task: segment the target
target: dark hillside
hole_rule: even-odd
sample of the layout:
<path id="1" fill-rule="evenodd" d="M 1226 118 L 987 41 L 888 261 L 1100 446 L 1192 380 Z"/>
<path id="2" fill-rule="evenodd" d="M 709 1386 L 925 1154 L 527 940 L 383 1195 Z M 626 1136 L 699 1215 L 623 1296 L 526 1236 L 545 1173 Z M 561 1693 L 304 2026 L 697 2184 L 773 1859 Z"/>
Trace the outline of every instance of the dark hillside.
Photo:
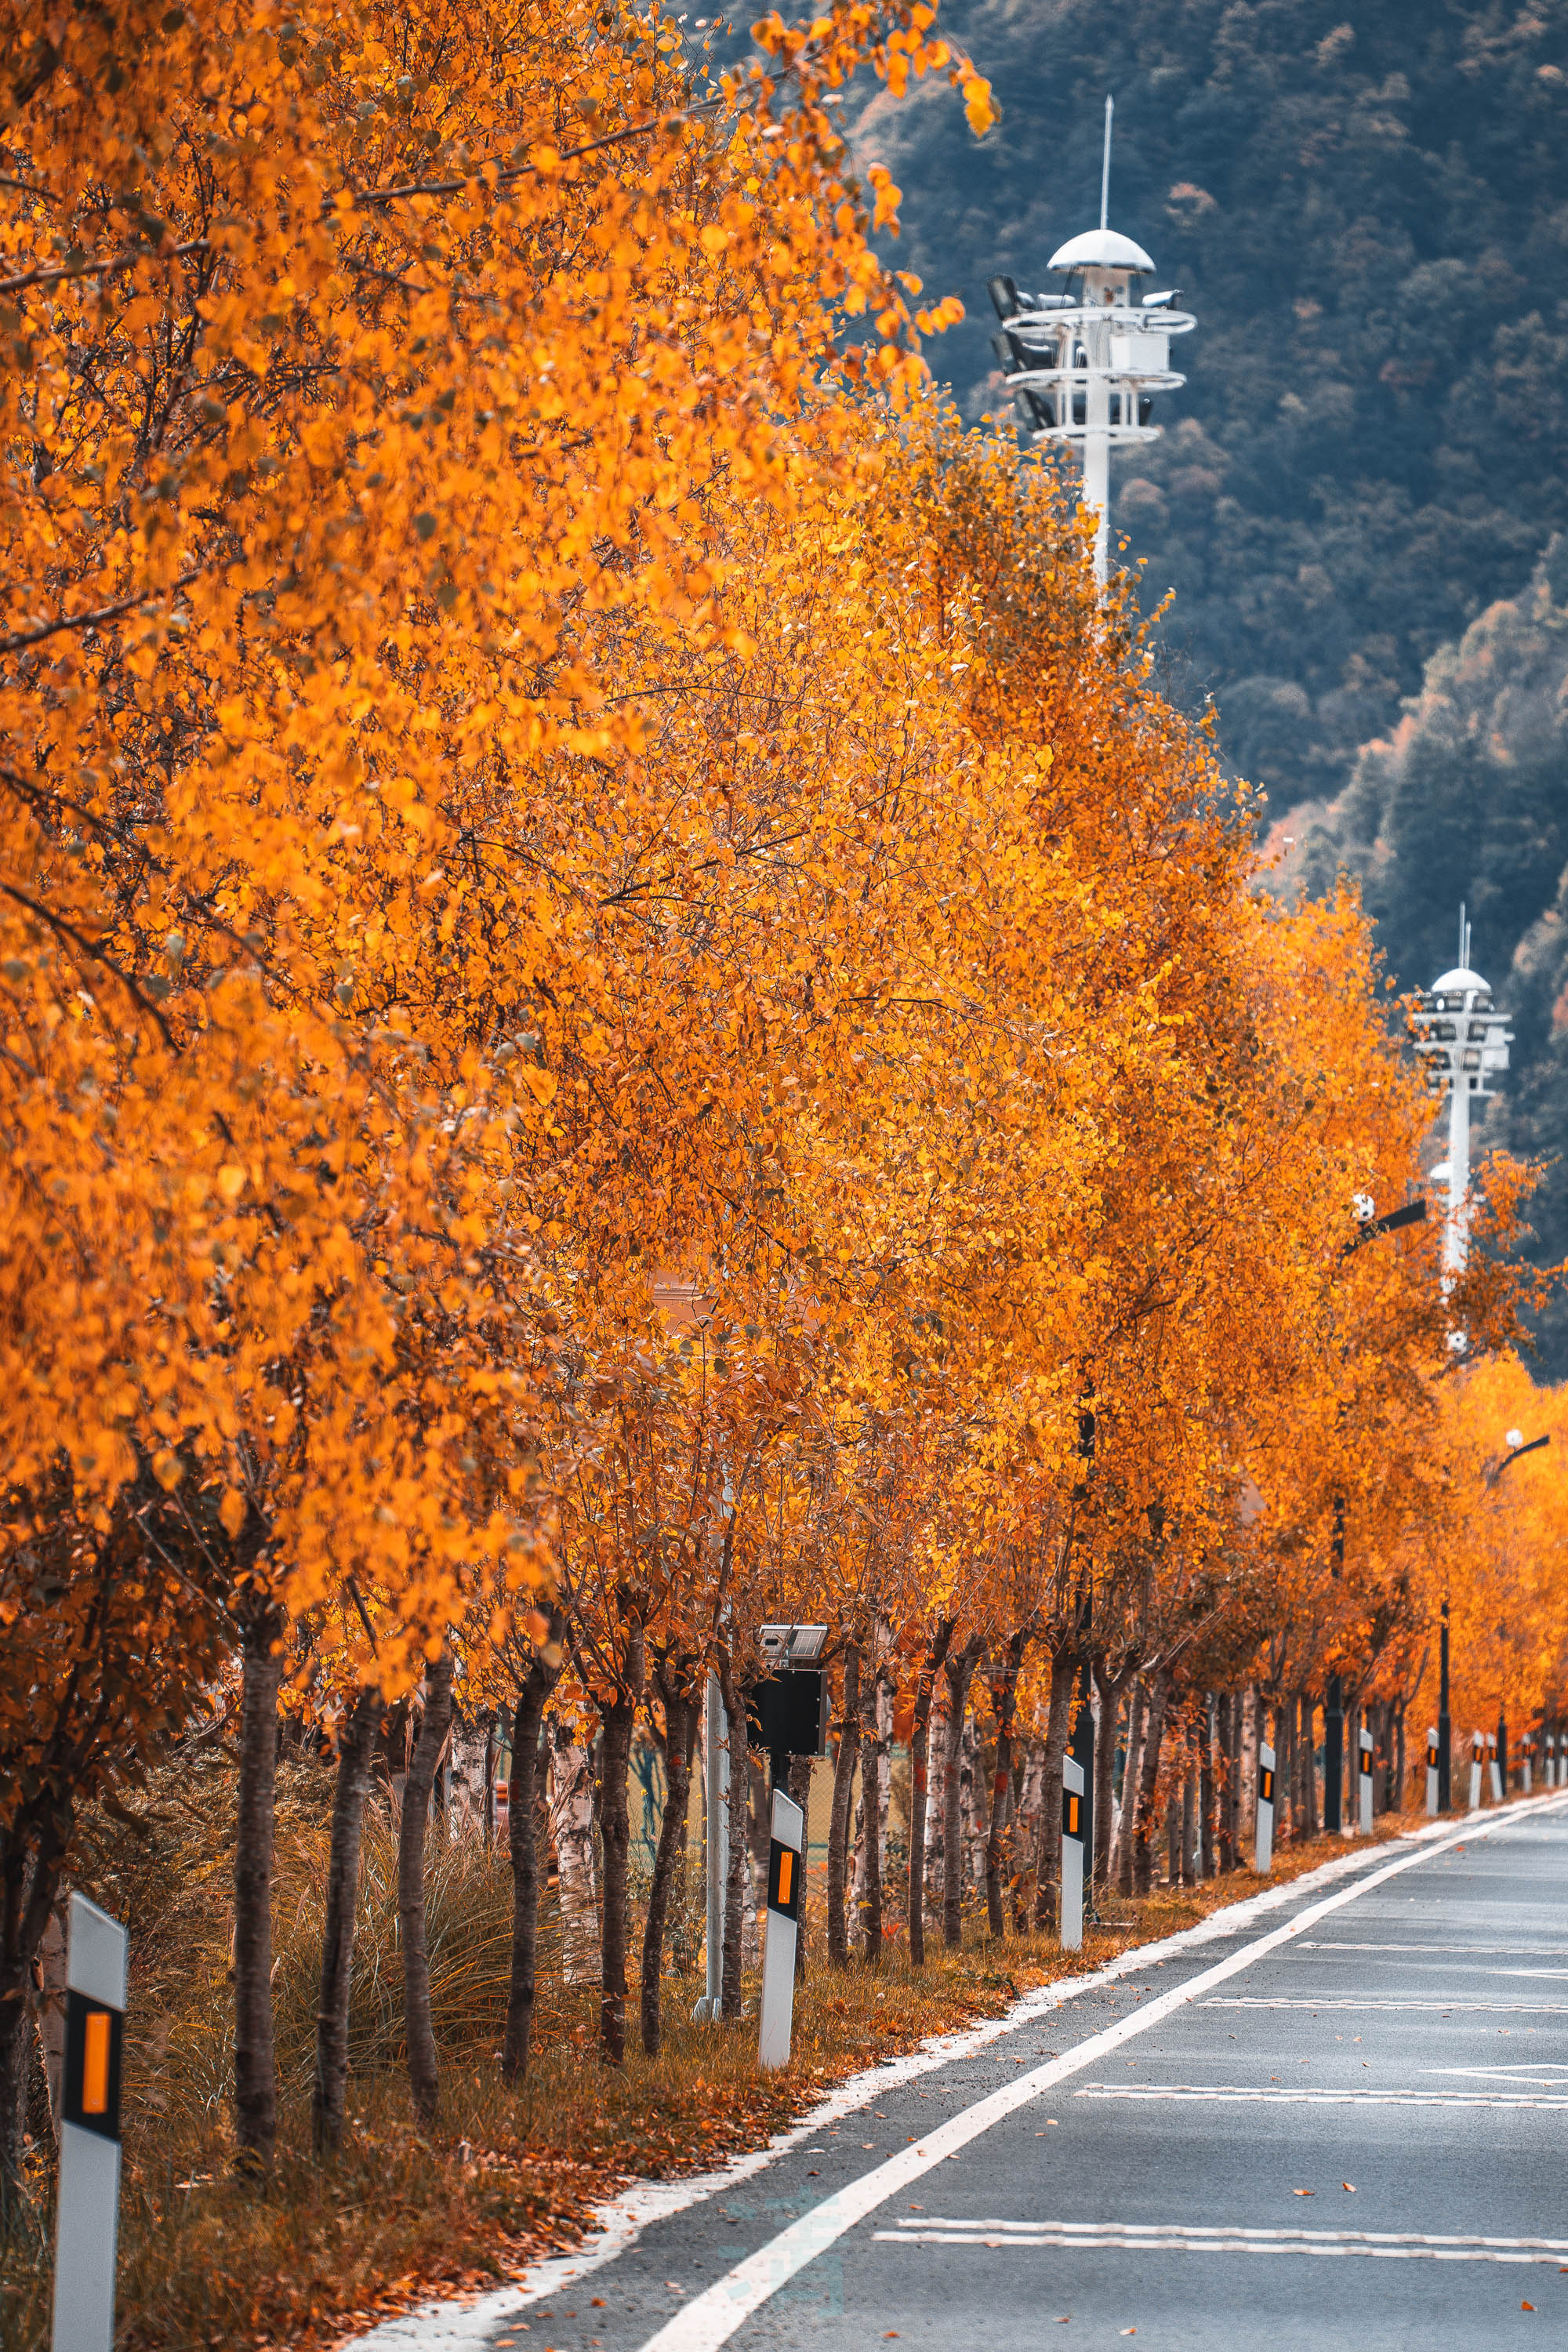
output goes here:
<path id="1" fill-rule="evenodd" d="M 1148 598 L 1176 589 L 1169 637 L 1178 690 L 1220 699 L 1226 753 L 1282 804 L 1338 789 L 1360 743 L 1391 728 L 1430 655 L 1497 597 L 1516 592 L 1568 509 L 1563 456 L 1568 358 L 1568 5 L 1552 0 L 1525 9 L 1385 0 L 1346 21 L 1346 0 L 948 0 L 942 18 L 993 79 L 1005 114 L 1000 129 L 977 143 L 945 89 L 866 110 L 859 143 L 886 162 L 904 193 L 900 263 L 965 300 L 970 318 L 930 353 L 971 416 L 994 403 L 984 278 L 998 268 L 1037 283 L 1056 244 L 1097 218 L 1103 93 L 1117 96 L 1111 222 L 1143 242 L 1200 323 L 1179 348 L 1189 386 L 1159 404 L 1167 438 L 1112 462 L 1116 519 L 1147 564 Z"/>

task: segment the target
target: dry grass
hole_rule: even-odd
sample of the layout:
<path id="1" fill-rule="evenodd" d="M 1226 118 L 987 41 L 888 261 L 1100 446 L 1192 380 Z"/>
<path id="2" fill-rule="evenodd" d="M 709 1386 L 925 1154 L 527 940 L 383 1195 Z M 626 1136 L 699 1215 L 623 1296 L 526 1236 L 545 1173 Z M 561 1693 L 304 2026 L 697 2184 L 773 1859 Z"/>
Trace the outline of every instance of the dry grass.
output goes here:
<path id="1" fill-rule="evenodd" d="M 281 2098 L 279 2164 L 264 2190 L 231 2172 L 228 1865 L 233 1774 L 216 1760 L 155 1797 L 142 1837 L 105 1823 L 90 1877 L 94 1892 L 133 1927 L 118 2342 L 129 2352 L 197 2352 L 197 2347 L 324 2344 L 433 2290 L 479 2287 L 576 2238 L 589 2206 L 627 2178 L 698 2168 L 763 2138 L 849 2072 L 1006 2004 L 1071 1965 L 1051 1937 L 989 1939 L 973 1924 L 958 1954 L 935 1946 L 924 1972 L 910 1971 L 895 1937 L 881 1969 L 828 1972 L 814 1931 L 811 1974 L 797 2000 L 795 2061 L 784 2079 L 757 2070 L 754 2021 L 718 2032 L 690 2022 L 693 1980 L 666 1982 L 667 2047 L 654 2063 L 635 2053 L 619 2071 L 596 2061 L 596 1996 L 559 1984 L 559 1922 L 551 1905 L 542 1921 L 536 2058 L 520 2095 L 503 2089 L 496 2063 L 505 2007 L 510 1884 L 503 1864 L 469 1843 L 433 1851 L 429 1890 L 433 2006 L 444 2065 L 442 2118 L 428 2138 L 414 2127 L 403 2077 L 394 1841 L 384 1821 L 368 1823 L 354 1977 L 349 2132 L 339 2161 L 323 2168 L 310 2158 L 309 2097 L 330 1789 L 318 1767 L 290 1765 L 281 1786 L 275 1979 Z M 0 2251 L 0 2343 L 10 2352 L 47 2342 L 51 2179 L 40 2157 L 34 2183 L 36 2229 Z M 1259 1884 L 1244 1871 L 1202 1888 L 1104 1905 L 1112 1916 L 1086 1939 L 1081 1968 L 1188 1924 Z M 1342 1847 L 1325 1839 L 1278 1853 L 1276 1878 L 1294 1876 Z"/>

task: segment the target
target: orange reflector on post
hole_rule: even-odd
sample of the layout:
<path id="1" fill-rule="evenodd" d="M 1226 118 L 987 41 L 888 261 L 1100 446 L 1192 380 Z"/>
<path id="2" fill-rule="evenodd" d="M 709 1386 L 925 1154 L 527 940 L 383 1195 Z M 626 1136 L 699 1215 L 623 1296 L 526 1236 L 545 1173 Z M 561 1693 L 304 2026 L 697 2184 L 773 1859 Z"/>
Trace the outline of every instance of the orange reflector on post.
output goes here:
<path id="1" fill-rule="evenodd" d="M 781 1853 L 778 1878 L 778 1900 L 781 1907 L 787 1906 L 790 1900 L 795 1858 L 794 1854 L 786 1849 Z"/>
<path id="2" fill-rule="evenodd" d="M 110 2042 L 110 2017 L 106 2010 L 93 2010 L 85 2020 L 81 2107 L 84 2115 L 102 2116 L 108 2113 Z"/>

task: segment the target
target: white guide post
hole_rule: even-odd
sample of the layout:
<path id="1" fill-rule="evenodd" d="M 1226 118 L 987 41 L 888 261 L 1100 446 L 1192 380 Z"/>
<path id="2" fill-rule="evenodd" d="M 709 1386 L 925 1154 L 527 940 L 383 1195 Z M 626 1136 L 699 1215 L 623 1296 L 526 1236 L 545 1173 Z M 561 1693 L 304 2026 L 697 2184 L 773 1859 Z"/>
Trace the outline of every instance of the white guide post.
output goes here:
<path id="1" fill-rule="evenodd" d="M 1080 1949 L 1083 1937 L 1084 1852 L 1083 1829 L 1083 1803 L 1085 1779 L 1082 1764 L 1068 1754 L 1062 1764 L 1062 1826 L 1060 1877 L 1060 1943 L 1064 1949 Z"/>
<path id="2" fill-rule="evenodd" d="M 1479 1810 L 1481 1805 L 1482 1769 L 1482 1758 L 1484 1750 L 1484 1736 L 1479 1732 L 1472 1735 L 1472 1749 L 1469 1775 L 1468 1808 L 1472 1811 Z"/>
<path id="3" fill-rule="evenodd" d="M 1549 1733 L 1544 1736 L 1543 1748 L 1543 1784 L 1548 1790 L 1556 1786 L 1555 1743 L 1553 1735 Z"/>
<path id="4" fill-rule="evenodd" d="M 1504 1797 L 1496 1735 L 1488 1735 L 1487 1742 L 1489 1774 L 1491 1796 L 1494 1802 L 1500 1803 Z"/>
<path id="5" fill-rule="evenodd" d="M 728 1799 L 729 1782 L 728 1727 L 718 1675 L 710 1671 L 707 1680 L 704 1713 L 704 1760 L 706 1808 L 706 1986 L 692 2012 L 696 2021 L 718 2021 L 721 2010 L 725 1895 L 728 1862 Z"/>
<path id="6" fill-rule="evenodd" d="M 1359 1822 L 1362 1834 L 1370 1835 L 1373 1825 L 1373 1742 L 1372 1734 L 1364 1727 L 1360 1730 Z"/>
<path id="7" fill-rule="evenodd" d="M 1263 1741 L 1258 1747 L 1254 1869 L 1259 1875 L 1271 1874 L 1274 1833 L 1276 1754 L 1271 1745 Z"/>
<path id="8" fill-rule="evenodd" d="M 1438 1773 L 1439 1750 L 1437 1727 L 1434 1726 L 1428 1728 L 1426 1749 L 1426 1809 L 1427 1815 L 1435 1818 L 1438 1811 L 1439 1778 Z"/>
<path id="9" fill-rule="evenodd" d="M 767 1917 L 758 2051 L 759 2063 L 765 2068 L 783 2068 L 790 2059 L 799 1914 L 803 1885 L 805 1819 L 803 1808 L 783 1791 L 775 1789 L 773 1797 L 767 1902 Z"/>
<path id="10" fill-rule="evenodd" d="M 120 2132 L 121 2049 L 126 1995 L 128 1937 L 124 1928 L 79 1893 L 70 1901 L 68 1940 L 66 2048 L 62 2094 L 52 2352 L 112 2352 L 121 2160 Z"/>
<path id="11" fill-rule="evenodd" d="M 1528 1795 L 1531 1792 L 1532 1743 L 1528 1738 L 1522 1743 L 1521 1753 L 1521 1793 Z"/>

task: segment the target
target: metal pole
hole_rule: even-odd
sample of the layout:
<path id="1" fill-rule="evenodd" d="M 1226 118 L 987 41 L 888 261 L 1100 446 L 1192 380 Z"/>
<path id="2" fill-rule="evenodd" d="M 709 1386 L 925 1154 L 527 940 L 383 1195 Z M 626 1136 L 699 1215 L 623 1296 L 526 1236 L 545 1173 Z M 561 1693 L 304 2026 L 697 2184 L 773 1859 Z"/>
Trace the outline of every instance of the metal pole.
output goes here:
<path id="1" fill-rule="evenodd" d="M 1437 1733 L 1437 1805 L 1440 1813 L 1446 1813 L 1451 1809 L 1451 1748 L 1452 1744 L 1449 1675 L 1449 1599 L 1445 1593 L 1441 1610 L 1440 1631 L 1440 1678 Z"/>
<path id="2" fill-rule="evenodd" d="M 706 1989 L 693 2013 L 698 2021 L 717 2021 L 721 2011 L 725 1891 L 728 1860 L 728 1812 L 727 1795 L 729 1770 L 725 1714 L 718 1675 L 709 1672 L 704 1713 L 704 1754 L 706 1811 Z"/>
<path id="3" fill-rule="evenodd" d="M 1468 1221 L 1466 1206 L 1469 1170 L 1469 1096 L 1468 1081 L 1461 1066 L 1454 1071 L 1450 1091 L 1448 1212 L 1445 1225 L 1442 1265 L 1446 1285 L 1464 1272 L 1468 1255 Z"/>
<path id="4" fill-rule="evenodd" d="M 1336 1833 L 1342 1824 L 1343 1701 L 1342 1676 L 1336 1672 L 1329 1675 L 1326 1693 L 1324 1743 L 1324 1832 Z M 1337 1582 L 1342 1575 L 1345 1538 L 1345 1505 L 1342 1494 L 1334 1500 L 1334 1522 L 1331 1552 L 1331 1575 Z"/>

